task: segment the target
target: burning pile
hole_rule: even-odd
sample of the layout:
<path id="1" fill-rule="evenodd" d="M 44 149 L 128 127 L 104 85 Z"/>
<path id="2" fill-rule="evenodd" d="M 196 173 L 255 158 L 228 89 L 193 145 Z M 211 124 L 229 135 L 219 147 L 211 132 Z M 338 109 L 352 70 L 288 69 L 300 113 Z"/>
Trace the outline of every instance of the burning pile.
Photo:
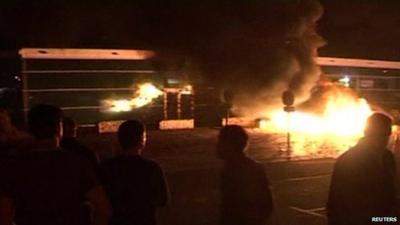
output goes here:
<path id="1" fill-rule="evenodd" d="M 296 156 L 300 156 L 316 154 L 328 156 L 336 156 L 355 144 L 362 135 L 367 118 L 372 114 L 372 110 L 366 100 L 358 97 L 348 88 L 327 82 L 318 86 L 313 92 L 310 99 L 297 107 L 298 111 L 287 113 L 282 110 L 272 111 L 268 116 L 269 120 L 262 120 L 259 125 L 262 130 L 274 133 L 291 133 L 292 154 Z"/>
<path id="2" fill-rule="evenodd" d="M 137 90 L 136 90 L 134 95 L 133 98 L 129 99 L 111 99 L 105 100 L 102 102 L 103 108 L 110 112 L 125 112 L 130 111 L 135 108 L 139 108 L 144 106 L 152 102 L 152 100 L 162 95 L 164 93 L 152 84 L 150 83 L 145 83 L 140 85 L 139 85 Z"/>

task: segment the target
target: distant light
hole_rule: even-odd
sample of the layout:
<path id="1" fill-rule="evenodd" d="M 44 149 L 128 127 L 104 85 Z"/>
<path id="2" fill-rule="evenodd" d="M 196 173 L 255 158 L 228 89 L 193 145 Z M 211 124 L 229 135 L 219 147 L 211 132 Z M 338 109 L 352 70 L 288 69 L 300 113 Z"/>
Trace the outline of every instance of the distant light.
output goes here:
<path id="1" fill-rule="evenodd" d="M 351 78 L 350 77 L 346 75 L 347 76 L 342 77 L 344 78 L 339 79 L 339 82 L 343 84 L 344 86 L 349 87 L 350 86 Z"/>
<path id="2" fill-rule="evenodd" d="M 346 83 L 350 82 L 350 78 L 347 76 L 346 76 L 341 79 L 340 80 L 341 82 L 345 82 Z"/>
<path id="3" fill-rule="evenodd" d="M 14 76 L 14 79 L 18 81 L 21 81 L 21 78 L 18 76 Z"/>
<path id="4" fill-rule="evenodd" d="M 167 83 L 170 84 L 178 84 L 182 83 L 182 81 L 178 79 L 169 78 L 168 80 L 167 78 Z"/>

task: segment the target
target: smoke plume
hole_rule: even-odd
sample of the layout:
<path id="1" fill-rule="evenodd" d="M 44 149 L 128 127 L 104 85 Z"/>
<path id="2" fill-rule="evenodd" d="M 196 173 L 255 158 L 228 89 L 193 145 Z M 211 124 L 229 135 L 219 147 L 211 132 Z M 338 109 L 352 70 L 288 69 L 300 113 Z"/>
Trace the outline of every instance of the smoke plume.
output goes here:
<path id="1" fill-rule="evenodd" d="M 9 1 L 1 11 L 1 17 L 14 23 L 3 24 L 4 40 L 17 48 L 23 47 L 90 48 L 146 48 L 157 52 L 169 69 L 187 74 L 195 84 L 217 86 L 221 91 L 226 90 L 233 93 L 235 110 L 243 114 L 255 116 L 263 114 L 261 109 L 269 109 L 281 104 L 280 95 L 286 88 L 295 91 L 298 103 L 307 97 L 310 88 L 318 78 L 319 71 L 314 62 L 317 48 L 323 44 L 323 40 L 316 32 L 317 23 L 322 14 L 322 6 L 315 0 L 249 0 L 191 1 L 177 0 L 165 1 L 147 0 L 145 1 L 89 1 L 85 3 L 72 3 L 68 1 L 61 1 L 51 4 L 47 1 L 40 1 L 22 4 L 22 1 Z"/>
<path id="2" fill-rule="evenodd" d="M 200 73 L 203 83 L 214 85 L 233 94 L 233 103 L 235 112 L 245 116 L 265 116 L 264 112 L 282 106 L 280 98 L 283 91 L 290 88 L 297 96 L 296 104 L 303 101 L 308 97 L 311 88 L 318 79 L 320 72 L 314 61 L 317 52 L 317 48 L 323 45 L 324 41 L 316 32 L 317 22 L 322 14 L 322 7 L 317 1 L 243 1 L 239 3 L 224 4 L 220 6 L 207 5 L 202 9 L 188 7 L 184 8 L 187 13 L 194 15 L 197 19 L 190 20 L 188 27 L 183 26 L 176 30 L 187 30 L 190 34 L 181 34 L 187 38 L 184 42 L 184 48 L 179 49 L 183 55 L 188 56 L 183 64 L 187 65 L 187 73 L 192 75 Z"/>

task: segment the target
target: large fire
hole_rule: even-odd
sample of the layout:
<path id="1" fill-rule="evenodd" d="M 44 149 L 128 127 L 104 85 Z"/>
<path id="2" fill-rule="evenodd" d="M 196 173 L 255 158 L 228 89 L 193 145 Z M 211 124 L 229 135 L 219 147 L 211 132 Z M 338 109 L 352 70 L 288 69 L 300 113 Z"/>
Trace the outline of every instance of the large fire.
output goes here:
<path id="1" fill-rule="evenodd" d="M 280 110 L 269 113 L 268 120 L 264 120 L 260 121 L 259 127 L 263 130 L 273 133 L 281 133 L 285 134 L 290 132 L 291 138 L 291 154 L 295 156 L 302 156 L 316 154 L 323 154 L 326 156 L 336 156 L 355 144 L 363 134 L 367 118 L 372 114 L 372 110 L 366 100 L 356 96 L 344 89 L 331 86 L 327 91 L 323 93 L 322 100 L 318 104 L 313 106 L 322 109 L 318 112 L 297 111 L 289 113 Z"/>
<path id="2" fill-rule="evenodd" d="M 111 99 L 105 100 L 102 102 L 103 106 L 107 111 L 116 112 L 125 112 L 130 111 L 135 108 L 139 108 L 144 106 L 152 102 L 152 100 L 162 95 L 164 93 L 152 84 L 150 83 L 145 83 L 140 85 L 139 85 L 133 97 L 134 98 L 126 99 Z"/>

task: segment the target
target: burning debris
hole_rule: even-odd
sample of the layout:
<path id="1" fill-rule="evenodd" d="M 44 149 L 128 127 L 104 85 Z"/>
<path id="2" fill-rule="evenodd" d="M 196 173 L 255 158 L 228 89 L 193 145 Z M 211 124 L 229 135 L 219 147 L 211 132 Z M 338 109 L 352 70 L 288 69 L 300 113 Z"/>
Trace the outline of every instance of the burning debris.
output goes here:
<path id="1" fill-rule="evenodd" d="M 103 108 L 110 112 L 125 112 L 130 111 L 133 109 L 142 107 L 152 102 L 153 99 L 157 98 L 162 95 L 163 95 L 163 91 L 162 91 L 150 83 L 146 83 L 139 85 L 137 90 L 136 90 L 134 95 L 133 98 L 129 99 L 112 99 L 104 100 L 102 103 Z"/>
<path id="2" fill-rule="evenodd" d="M 181 10 L 169 12 L 172 20 L 180 22 L 175 24 L 175 29 L 182 32 L 175 35 L 173 40 L 159 55 L 163 65 L 171 70 L 179 69 L 188 75 L 193 84 L 207 85 L 216 88 L 222 92 L 227 91 L 233 93 L 233 107 L 237 116 L 263 116 L 258 112 L 266 107 L 273 109 L 279 104 L 280 94 L 288 88 L 294 91 L 298 99 L 306 99 L 311 88 L 318 79 L 320 70 L 314 61 L 317 54 L 317 49 L 324 44 L 324 40 L 316 31 L 317 23 L 322 14 L 322 5 L 316 0 L 301 0 L 299 1 L 240 1 L 230 4 L 216 4 L 212 2 L 197 4 L 185 4 Z M 180 11 L 187 12 L 184 14 L 195 15 L 190 18 L 182 19 Z"/>
<path id="3" fill-rule="evenodd" d="M 310 98 L 297 106 L 297 111 L 289 113 L 279 110 L 270 112 L 268 116 L 269 120 L 264 120 L 260 121 L 259 126 L 262 130 L 274 133 L 283 133 L 290 132 L 292 136 L 292 150 L 294 155 L 325 154 L 331 156 L 336 156 L 355 144 L 363 134 L 367 119 L 373 112 L 370 106 L 365 99 L 359 97 L 349 88 L 326 81 L 322 81 L 314 88 Z"/>
<path id="4" fill-rule="evenodd" d="M 234 93 L 233 100 L 233 107 L 238 115 L 245 116 L 263 116 L 260 112 L 266 108 L 272 110 L 279 106 L 281 93 L 289 87 L 296 95 L 298 100 L 303 101 L 308 98 L 311 89 L 319 78 L 320 72 L 315 60 L 317 49 L 324 44 L 323 38 L 319 36 L 316 30 L 317 22 L 322 14 L 322 7 L 316 1 L 301 1 L 297 2 L 264 5 L 264 10 L 273 10 L 274 18 L 265 17 L 266 12 L 259 12 L 249 17 L 250 24 L 245 27 L 235 27 L 225 33 L 221 34 L 218 44 L 224 47 L 216 47 L 225 54 L 215 56 L 224 58 L 214 61 L 225 65 L 212 67 L 218 69 L 218 77 L 224 78 L 217 81 L 223 89 L 229 90 Z M 263 24 L 256 22 L 262 18 Z"/>

